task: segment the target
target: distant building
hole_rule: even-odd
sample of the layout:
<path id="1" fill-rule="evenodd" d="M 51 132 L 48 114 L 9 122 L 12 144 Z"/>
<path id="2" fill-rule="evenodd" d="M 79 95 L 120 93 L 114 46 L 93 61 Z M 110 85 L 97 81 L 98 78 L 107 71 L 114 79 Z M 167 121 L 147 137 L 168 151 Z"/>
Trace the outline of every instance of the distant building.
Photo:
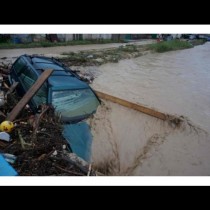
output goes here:
<path id="1" fill-rule="evenodd" d="M 60 41 L 62 42 L 76 40 L 97 40 L 110 39 L 119 41 L 120 40 L 134 40 L 151 38 L 153 36 L 149 34 L 11 34 L 10 37 L 12 41 L 12 42 L 17 43 L 36 42 L 45 41 L 47 40 L 52 42 L 57 41 L 55 42 Z"/>
<path id="2" fill-rule="evenodd" d="M 110 34 L 57 34 L 58 38 L 62 40 L 63 41 L 81 40 L 85 40 L 100 39 L 111 39 L 112 35 Z"/>

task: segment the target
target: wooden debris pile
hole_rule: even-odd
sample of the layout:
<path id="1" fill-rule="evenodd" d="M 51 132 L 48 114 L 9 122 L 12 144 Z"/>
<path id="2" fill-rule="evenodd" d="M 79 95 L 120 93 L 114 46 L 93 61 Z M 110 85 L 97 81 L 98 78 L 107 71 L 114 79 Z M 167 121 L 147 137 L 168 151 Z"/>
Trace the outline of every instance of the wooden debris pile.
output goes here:
<path id="1" fill-rule="evenodd" d="M 16 156 L 16 160 L 11 164 L 20 176 L 80 176 L 95 175 L 90 166 L 91 166 L 81 159 L 77 157 L 76 159 L 74 153 L 70 153 L 70 148 L 66 141 L 62 135 L 62 125 L 58 116 L 55 115 L 53 107 L 45 105 L 40 106 L 39 113 L 34 114 L 27 104 L 24 107 L 12 122 L 16 125 L 11 133 L 9 133 L 12 140 L 8 142 L 0 140 L 0 153 L 5 154 L 10 154 Z M 0 90 L 4 92 L 4 104 L 0 108 L 0 123 L 7 119 L 9 115 L 21 99 L 17 94 L 15 90 L 17 84 L 10 87 L 8 81 L 9 67 L 1 66 L 0 64 L 1 86 Z"/>

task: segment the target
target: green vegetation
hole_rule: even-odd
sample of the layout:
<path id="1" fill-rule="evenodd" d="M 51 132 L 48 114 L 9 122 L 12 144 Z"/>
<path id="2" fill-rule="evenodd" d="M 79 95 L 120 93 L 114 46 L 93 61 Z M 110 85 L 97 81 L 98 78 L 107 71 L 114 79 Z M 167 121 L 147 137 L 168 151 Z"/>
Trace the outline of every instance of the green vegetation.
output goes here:
<path id="1" fill-rule="evenodd" d="M 7 43 L 9 41 L 10 37 L 8 35 L 0 34 L 0 43 Z"/>
<path id="2" fill-rule="evenodd" d="M 149 45 L 148 44 L 148 49 L 153 51 L 161 53 L 164 52 L 168 51 L 184 49 L 191 48 L 194 46 L 189 42 L 177 40 L 172 40 L 170 41 L 164 41 Z"/>
<path id="3" fill-rule="evenodd" d="M 121 46 L 117 48 L 104 49 L 100 50 L 95 50 L 81 51 L 77 53 L 71 52 L 62 54 L 66 56 L 62 58 L 59 58 L 65 63 L 70 66 L 78 66 L 83 65 L 81 66 L 101 65 L 105 63 L 112 62 L 118 62 L 119 60 L 133 58 L 141 56 L 148 53 L 149 52 L 158 52 L 160 53 L 168 51 L 185 49 L 190 48 L 191 48 L 195 45 L 197 45 L 205 43 L 205 40 L 204 40 L 198 39 L 200 40 L 182 41 L 178 40 L 166 41 L 159 42 L 154 44 L 142 45 L 138 45 L 128 44 Z"/>
<path id="4" fill-rule="evenodd" d="M 117 48 L 111 48 L 109 49 L 97 50 L 81 51 L 77 53 L 71 52 L 62 54 L 67 56 L 63 58 L 59 58 L 64 62 L 67 62 L 69 66 L 70 65 L 100 65 L 109 62 L 117 62 L 122 59 L 129 59 L 129 58 L 141 56 L 143 51 L 145 51 L 145 46 L 140 46 L 128 44 L 127 45 L 121 46 Z"/>
<path id="5" fill-rule="evenodd" d="M 208 40 L 204 39 L 196 39 L 188 41 L 194 46 L 203 44 Z"/>
<path id="6" fill-rule="evenodd" d="M 25 48 L 29 48 L 46 47 L 64 46 L 75 45 L 80 45 L 97 44 L 115 43 L 119 42 L 122 43 L 125 41 L 121 40 L 117 41 L 117 40 L 102 39 L 100 40 L 75 40 L 64 42 L 53 42 L 45 41 L 39 42 L 23 43 L 17 44 L 10 42 L 8 42 L 0 43 L 0 49 L 8 49 Z"/>

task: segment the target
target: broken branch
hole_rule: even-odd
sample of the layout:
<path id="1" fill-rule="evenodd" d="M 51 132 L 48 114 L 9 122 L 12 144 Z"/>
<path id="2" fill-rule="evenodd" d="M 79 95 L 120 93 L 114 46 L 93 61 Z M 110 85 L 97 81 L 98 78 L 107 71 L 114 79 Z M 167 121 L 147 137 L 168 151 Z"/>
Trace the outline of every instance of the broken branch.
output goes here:
<path id="1" fill-rule="evenodd" d="M 89 167 L 87 176 L 90 176 L 91 170 L 92 168 L 92 164 L 89 164 Z"/>
<path id="2" fill-rule="evenodd" d="M 37 132 L 39 127 L 40 120 L 43 115 L 49 108 L 49 106 L 45 105 L 43 105 L 42 108 L 42 110 L 40 114 L 36 114 L 35 117 L 35 119 L 33 125 L 34 130 L 33 135 L 33 136 L 36 135 Z"/>
<path id="3" fill-rule="evenodd" d="M 25 146 L 25 145 L 29 146 L 33 146 L 32 145 L 31 143 L 26 143 L 23 138 L 21 134 L 19 128 L 18 130 L 18 134 L 20 141 L 22 149 L 26 149 Z"/>
<path id="4" fill-rule="evenodd" d="M 16 88 L 19 83 L 17 82 L 13 83 L 12 85 L 6 93 L 5 96 L 6 99 L 7 97 L 7 96 L 13 92 Z"/>
<path id="5" fill-rule="evenodd" d="M 78 176 L 83 176 L 83 174 L 71 171 L 68 170 L 60 167 L 61 166 L 55 165 L 54 164 L 55 167 L 69 174 L 80 175 Z"/>

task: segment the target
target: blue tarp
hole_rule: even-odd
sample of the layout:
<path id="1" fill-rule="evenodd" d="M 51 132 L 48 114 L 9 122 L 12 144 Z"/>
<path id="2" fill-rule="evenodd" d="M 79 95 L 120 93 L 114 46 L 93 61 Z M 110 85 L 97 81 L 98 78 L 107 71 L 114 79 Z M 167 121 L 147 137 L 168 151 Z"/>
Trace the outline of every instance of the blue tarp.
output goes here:
<path id="1" fill-rule="evenodd" d="M 80 157 L 84 159 L 85 161 L 90 162 L 91 158 L 92 137 L 92 136 L 89 125 L 85 122 L 79 122 L 81 123 L 71 124 L 66 124 L 64 125 L 63 134 L 64 138 L 67 140 L 71 147 L 72 151 Z"/>
<path id="2" fill-rule="evenodd" d="M 0 176 L 17 176 L 18 174 L 15 170 L 4 158 L 0 153 Z"/>

